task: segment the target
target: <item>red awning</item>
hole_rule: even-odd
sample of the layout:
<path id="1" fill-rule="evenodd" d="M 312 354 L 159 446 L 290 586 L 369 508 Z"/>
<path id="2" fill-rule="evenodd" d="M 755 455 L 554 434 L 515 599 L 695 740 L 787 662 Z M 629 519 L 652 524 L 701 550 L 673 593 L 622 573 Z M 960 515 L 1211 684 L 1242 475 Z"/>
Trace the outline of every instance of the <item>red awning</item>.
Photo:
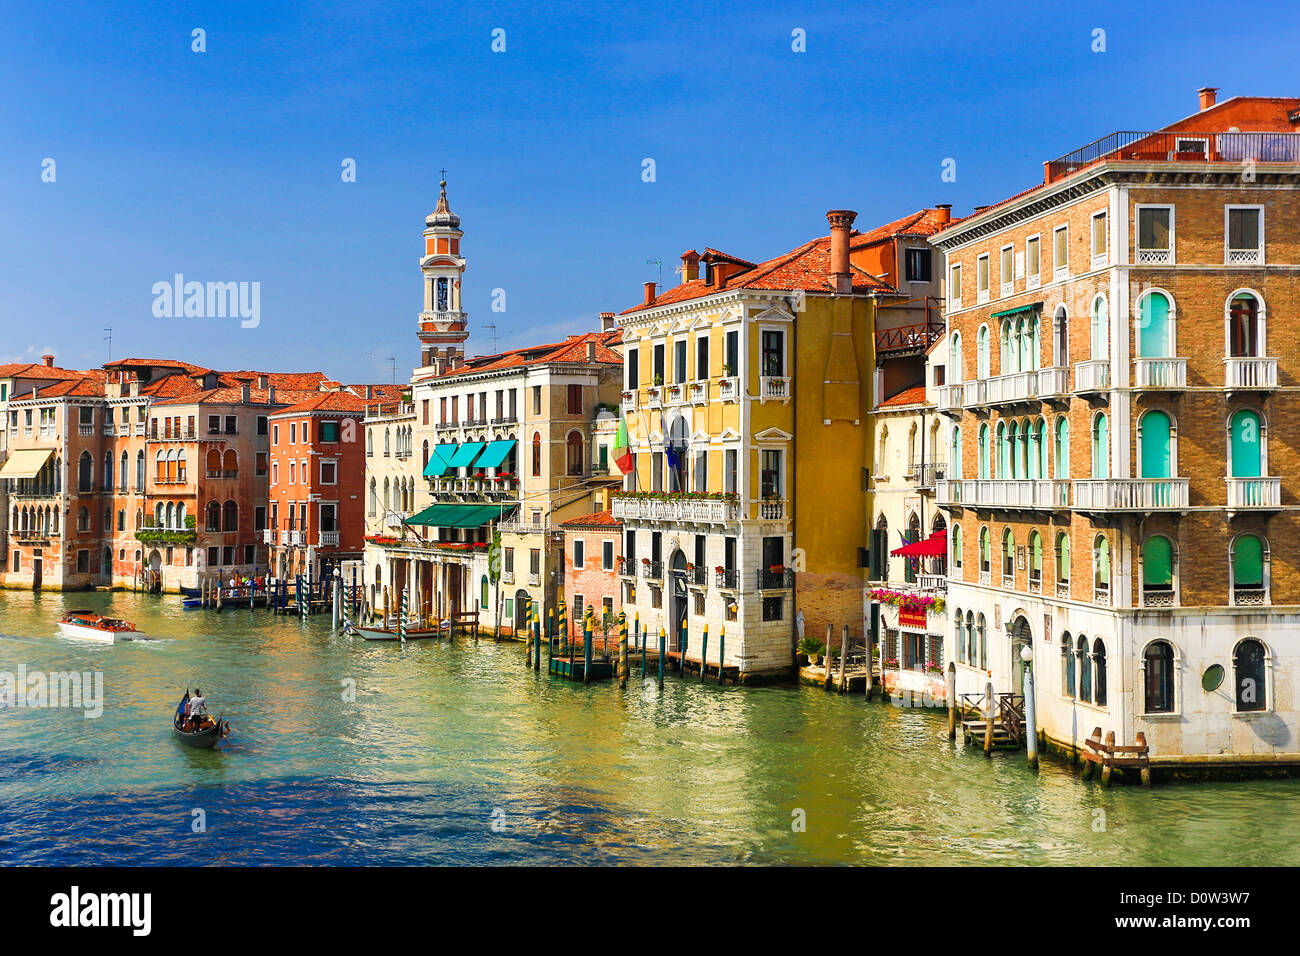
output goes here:
<path id="1" fill-rule="evenodd" d="M 934 557 L 947 555 L 947 533 L 945 529 L 936 532 L 924 540 L 910 543 L 890 552 L 894 556 L 919 557 Z"/>

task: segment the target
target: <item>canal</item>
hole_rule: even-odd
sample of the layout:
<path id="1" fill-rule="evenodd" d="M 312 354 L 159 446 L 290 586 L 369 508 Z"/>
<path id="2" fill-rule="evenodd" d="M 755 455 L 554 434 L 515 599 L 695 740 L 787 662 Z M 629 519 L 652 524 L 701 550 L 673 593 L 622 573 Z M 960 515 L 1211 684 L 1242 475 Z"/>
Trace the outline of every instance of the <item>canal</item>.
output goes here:
<path id="1" fill-rule="evenodd" d="M 175 595 L 0 593 L 0 672 L 102 671 L 103 716 L 87 719 L 81 710 L 0 707 L 0 864 L 253 863 L 366 864 L 621 863 L 1293 865 L 1300 861 L 1300 781 L 1101 787 L 1048 760 L 1036 775 L 1025 768 L 1023 753 L 987 757 L 947 740 L 942 712 L 900 708 L 800 687 L 722 688 L 669 678 L 663 691 L 643 686 L 635 669 L 630 687 L 574 685 L 524 669 L 522 646 L 481 641 L 376 645 L 330 634 L 328 617 L 280 618 L 261 611 L 183 612 Z M 229 753 L 190 751 L 171 739 L 170 716 L 185 688 L 198 685 L 233 725 L 237 749 Z M 155 639 L 102 647 L 60 638 L 54 622 L 64 610 L 81 606 L 129 619 Z"/>

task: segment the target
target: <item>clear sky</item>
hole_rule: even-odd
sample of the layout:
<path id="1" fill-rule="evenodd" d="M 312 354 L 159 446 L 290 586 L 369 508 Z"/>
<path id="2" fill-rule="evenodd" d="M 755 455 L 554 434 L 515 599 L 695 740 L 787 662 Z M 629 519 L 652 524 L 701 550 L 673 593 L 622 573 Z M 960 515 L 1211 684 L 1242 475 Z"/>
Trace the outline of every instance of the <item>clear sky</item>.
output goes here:
<path id="1" fill-rule="evenodd" d="M 1039 182 L 1044 162 L 1116 129 L 1154 129 L 1196 111 L 1196 88 L 1210 84 L 1228 95 L 1300 95 L 1300 15 L 1296 3 L 966 3 L 643 4 L 327 3 L 279 7 L 261 3 L 0 4 L 0 361 L 23 360 L 50 349 L 69 368 L 105 362 L 111 325 L 113 356 L 175 357 L 222 369 L 320 370 L 346 381 L 389 381 L 392 355 L 400 381 L 416 362 L 423 218 L 434 208 L 440 168 L 446 167 L 452 208 L 462 217 L 471 354 L 490 351 L 493 321 L 503 349 L 594 329 L 601 310 L 621 311 L 639 301 L 643 281 L 675 278 L 680 252 L 709 245 L 759 261 L 826 232 L 825 210 L 852 207 L 864 229 L 928 205 L 949 201 L 958 215 Z M 177 273 L 195 281 L 260 282 L 260 325 L 251 329 L 230 318 L 155 318 L 153 285 Z M 205 30 L 206 53 L 191 51 L 195 28 Z M 492 312 L 493 289 L 505 289 L 505 312 Z M 346 158 L 356 162 L 356 182 L 341 181 Z M 956 160 L 956 182 L 940 179 L 948 158 Z M 55 182 L 41 181 L 45 159 L 54 159 Z M 497 28 L 505 30 L 505 52 L 491 50 Z M 794 52 L 794 30 L 805 31 L 806 52 Z M 646 158 L 654 159 L 654 182 L 642 181 Z"/>

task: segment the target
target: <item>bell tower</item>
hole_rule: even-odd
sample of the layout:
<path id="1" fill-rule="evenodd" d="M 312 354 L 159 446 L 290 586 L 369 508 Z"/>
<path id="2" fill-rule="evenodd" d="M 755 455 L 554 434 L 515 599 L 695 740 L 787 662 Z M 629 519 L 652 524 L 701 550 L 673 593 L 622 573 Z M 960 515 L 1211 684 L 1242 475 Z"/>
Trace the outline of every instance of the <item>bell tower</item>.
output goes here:
<path id="1" fill-rule="evenodd" d="M 421 366 L 426 367 L 434 365 L 436 359 L 443 359 L 448 367 L 463 357 L 463 345 L 468 337 L 467 316 L 462 307 L 462 278 L 466 264 L 460 253 L 460 218 L 450 210 L 446 194 L 446 178 L 440 180 L 440 195 L 434 212 L 426 218 L 424 232 L 425 250 L 420 262 L 424 287 L 423 309 L 419 317 L 419 337 L 421 345 Z"/>

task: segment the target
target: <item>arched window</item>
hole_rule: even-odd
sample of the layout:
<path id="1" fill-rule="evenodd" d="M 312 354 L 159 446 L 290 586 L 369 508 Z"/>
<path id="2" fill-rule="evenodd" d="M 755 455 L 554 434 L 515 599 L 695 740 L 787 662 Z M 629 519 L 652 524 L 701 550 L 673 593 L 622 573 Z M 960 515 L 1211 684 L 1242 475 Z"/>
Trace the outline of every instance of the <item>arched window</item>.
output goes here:
<path id="1" fill-rule="evenodd" d="M 1148 606 L 1173 606 L 1174 552 L 1170 539 L 1161 535 L 1153 535 L 1143 542 L 1141 550 L 1143 603 Z"/>
<path id="2" fill-rule="evenodd" d="M 954 524 L 950 536 L 952 559 L 952 565 L 955 571 L 960 572 L 962 565 L 962 553 L 963 543 L 962 530 L 960 524 Z"/>
<path id="3" fill-rule="evenodd" d="M 541 441 L 541 437 L 539 432 L 535 432 L 532 439 L 532 477 L 539 477 L 541 474 L 542 458 Z"/>
<path id="4" fill-rule="evenodd" d="M 1062 634 L 1061 641 L 1062 676 L 1062 697 L 1074 697 L 1076 692 L 1074 644 L 1070 633 L 1067 631 Z"/>
<path id="5" fill-rule="evenodd" d="M 421 469 L 422 473 L 427 467 L 429 459 L 429 443 L 427 439 L 422 442 L 422 454 Z"/>
<path id="6" fill-rule="evenodd" d="M 954 622 L 953 643 L 957 653 L 957 661 L 961 663 L 966 663 L 966 642 L 964 638 L 963 627 L 964 620 L 962 612 L 959 608 L 954 611 Z"/>
<path id="7" fill-rule="evenodd" d="M 1173 335 L 1170 300 L 1161 292 L 1155 291 L 1142 296 L 1139 306 L 1140 318 L 1138 340 L 1138 356 L 1145 358 L 1168 357 L 1172 355 Z"/>
<path id="8" fill-rule="evenodd" d="M 973 666 L 977 665 L 977 640 L 972 611 L 967 611 L 965 621 L 966 634 L 968 647 L 967 662 Z"/>
<path id="9" fill-rule="evenodd" d="M 217 532 L 221 530 L 221 507 L 219 503 L 215 501 L 211 501 L 206 507 L 205 516 L 205 530 L 212 532 Z"/>
<path id="10" fill-rule="evenodd" d="M 1069 479 L 1069 421 L 1064 415 L 1057 419 L 1055 431 L 1055 469 L 1054 473 L 1055 479 Z"/>
<path id="11" fill-rule="evenodd" d="M 1055 311 L 1053 318 L 1054 344 L 1054 364 L 1059 367 L 1068 367 L 1069 363 L 1068 330 L 1068 313 L 1063 303 Z"/>
<path id="12" fill-rule="evenodd" d="M 1245 638 L 1236 645 L 1233 656 L 1236 708 L 1240 712 L 1267 710 L 1267 695 L 1266 652 L 1262 643 L 1252 638 Z"/>
<path id="13" fill-rule="evenodd" d="M 184 502 L 180 502 L 177 506 L 176 512 L 177 528 L 183 530 L 186 526 L 186 506 Z"/>
<path id="14" fill-rule="evenodd" d="M 84 506 L 78 509 L 77 526 L 77 530 L 80 532 L 88 531 L 90 522 L 88 509 Z"/>
<path id="15" fill-rule="evenodd" d="M 223 515 L 223 531 L 231 532 L 238 530 L 238 506 L 234 500 L 229 500 L 224 504 Z"/>
<path id="16" fill-rule="evenodd" d="M 390 429 L 385 426 L 384 435 L 384 457 L 391 457 L 391 438 Z"/>
<path id="17" fill-rule="evenodd" d="M 93 491 L 93 461 L 89 452 L 83 451 L 79 459 L 78 466 L 78 488 L 79 492 L 89 492 Z"/>
<path id="18" fill-rule="evenodd" d="M 136 461 L 136 492 L 140 493 L 144 492 L 146 475 L 146 458 L 145 451 L 142 449 L 137 452 Z"/>
<path id="19" fill-rule="evenodd" d="M 983 670 L 988 668 L 988 661 L 987 632 L 984 615 L 980 613 L 977 618 L 976 627 L 980 666 Z"/>
<path id="20" fill-rule="evenodd" d="M 1159 410 L 1149 410 L 1142 415 L 1139 421 L 1139 434 L 1141 478 L 1169 478 L 1173 475 L 1172 442 L 1172 426 L 1168 414 Z"/>
<path id="21" fill-rule="evenodd" d="M 977 334 L 977 377 L 982 380 L 990 377 L 990 353 L 989 330 L 987 325 L 981 325 Z"/>
<path id="22" fill-rule="evenodd" d="M 1094 671 L 1093 694 L 1093 701 L 1098 706 L 1107 706 L 1107 674 L 1105 645 L 1099 637 L 1093 641 L 1093 667 Z"/>
<path id="23" fill-rule="evenodd" d="M 1006 422 L 998 421 L 996 428 L 996 440 L 998 450 L 997 461 L 997 470 L 996 474 L 999 479 L 1004 479 L 1010 477 L 1010 456 L 1007 432 Z"/>
<path id="24" fill-rule="evenodd" d="M 383 502 L 383 506 L 385 514 L 392 509 L 392 500 L 390 480 L 387 476 L 384 483 Z"/>
<path id="25" fill-rule="evenodd" d="M 1250 409 L 1241 409 L 1234 413 L 1229 424 L 1230 437 L 1229 476 L 1236 478 L 1262 477 L 1264 460 L 1263 449 L 1263 430 L 1262 421 L 1258 413 Z M 1241 504 L 1263 504 L 1263 501 L 1252 501 L 1248 499 Z"/>
<path id="26" fill-rule="evenodd" d="M 1093 418 L 1092 435 L 1092 478 L 1097 479 L 1108 479 L 1109 436 L 1107 416 L 1103 413 L 1099 413 Z"/>
<path id="27" fill-rule="evenodd" d="M 1110 548 L 1108 539 L 1103 535 L 1097 535 L 1094 541 L 1093 555 L 1094 571 L 1094 586 L 1097 600 L 1102 602 L 1109 600 L 1110 574 Z"/>
<path id="28" fill-rule="evenodd" d="M 1227 311 L 1227 327 L 1228 353 L 1230 357 L 1256 357 L 1262 355 L 1263 326 L 1259 299 L 1251 292 L 1237 292 L 1229 301 Z"/>
<path id="29" fill-rule="evenodd" d="M 1171 713 L 1175 710 L 1174 683 L 1174 672 L 1175 660 L 1172 645 L 1162 640 L 1157 640 L 1148 645 L 1143 656 L 1144 686 L 1144 704 L 1146 713 Z"/>
<path id="30" fill-rule="evenodd" d="M 948 466 L 948 477 L 955 479 L 960 479 L 962 475 L 962 434 L 960 426 L 953 426 L 950 443 L 951 447 L 950 462 Z"/>
<path id="31" fill-rule="evenodd" d="M 482 575 L 481 580 L 480 607 L 482 609 L 490 606 L 489 593 L 489 579 L 487 575 Z"/>
<path id="32" fill-rule="evenodd" d="M 113 478 L 114 474 L 113 463 L 113 457 L 111 451 L 106 451 L 104 457 L 103 479 L 104 483 L 104 491 L 113 491 Z"/>
<path id="33" fill-rule="evenodd" d="M 566 452 L 567 474 L 571 476 L 581 476 L 583 472 L 583 438 L 580 432 L 575 430 L 569 432 L 566 438 Z M 683 490 L 679 483 L 673 490 Z M 683 458 L 680 451 L 677 459 Z"/>
<path id="34" fill-rule="evenodd" d="M 1230 584 L 1233 605 L 1264 605 L 1268 603 L 1267 577 L 1267 566 L 1268 550 L 1260 537 L 1254 534 L 1238 534 L 1231 543 Z"/>
<path id="35" fill-rule="evenodd" d="M 373 430 L 367 428 L 366 435 L 366 453 L 367 457 L 372 457 L 374 450 L 374 437 Z"/>
<path id="36" fill-rule="evenodd" d="M 990 472 L 992 452 L 992 443 L 991 432 L 987 423 L 980 423 L 979 433 L 978 464 L 978 478 L 987 480 L 991 477 Z"/>
<path id="37" fill-rule="evenodd" d="M 222 468 L 225 477 L 236 477 L 238 472 L 237 455 L 233 449 L 229 449 L 224 453 Z"/>
<path id="38" fill-rule="evenodd" d="M 369 506 L 368 513 L 373 516 L 377 513 L 378 505 L 378 499 L 377 480 L 372 477 L 369 487 Z"/>
<path id="39" fill-rule="evenodd" d="M 1015 567 L 1015 554 L 1014 535 L 1009 527 L 1004 530 L 1002 542 L 1003 548 L 1002 571 L 1004 579 L 1014 579 Z"/>
<path id="40" fill-rule="evenodd" d="M 173 503 L 168 502 L 165 509 L 164 527 L 170 530 L 175 528 L 175 511 Z"/>
<path id="41" fill-rule="evenodd" d="M 1037 530 L 1032 530 L 1029 537 L 1029 560 L 1028 573 L 1031 592 L 1041 592 L 1043 551 L 1042 538 Z"/>
<path id="42" fill-rule="evenodd" d="M 991 568 L 991 543 L 989 530 L 986 526 L 982 526 L 979 531 L 979 568 L 981 575 L 985 575 L 989 573 Z"/>
<path id="43" fill-rule="evenodd" d="M 1092 676 L 1090 663 L 1088 640 L 1083 635 L 1077 638 L 1076 647 L 1077 664 L 1079 679 L 1079 690 L 1078 695 L 1079 699 L 1085 702 L 1092 702 Z"/>
<path id="44" fill-rule="evenodd" d="M 120 458 L 119 477 L 119 486 L 122 493 L 126 493 L 129 487 L 129 458 L 128 453 L 124 450 Z"/>
<path id="45" fill-rule="evenodd" d="M 963 380 L 963 368 L 962 339 L 959 332 L 954 331 L 950 343 L 949 382 L 954 385 L 961 384 Z"/>
<path id="46" fill-rule="evenodd" d="M 1064 584 L 1067 597 L 1070 578 L 1070 547 L 1069 538 L 1063 530 L 1057 534 L 1055 551 L 1056 563 L 1056 572 L 1058 587 L 1058 593 L 1061 589 L 1060 586 Z"/>
<path id="47" fill-rule="evenodd" d="M 1098 295 L 1092 300 L 1091 311 L 1091 337 L 1090 342 L 1091 360 L 1109 360 L 1109 318 L 1107 300 L 1104 295 Z"/>

